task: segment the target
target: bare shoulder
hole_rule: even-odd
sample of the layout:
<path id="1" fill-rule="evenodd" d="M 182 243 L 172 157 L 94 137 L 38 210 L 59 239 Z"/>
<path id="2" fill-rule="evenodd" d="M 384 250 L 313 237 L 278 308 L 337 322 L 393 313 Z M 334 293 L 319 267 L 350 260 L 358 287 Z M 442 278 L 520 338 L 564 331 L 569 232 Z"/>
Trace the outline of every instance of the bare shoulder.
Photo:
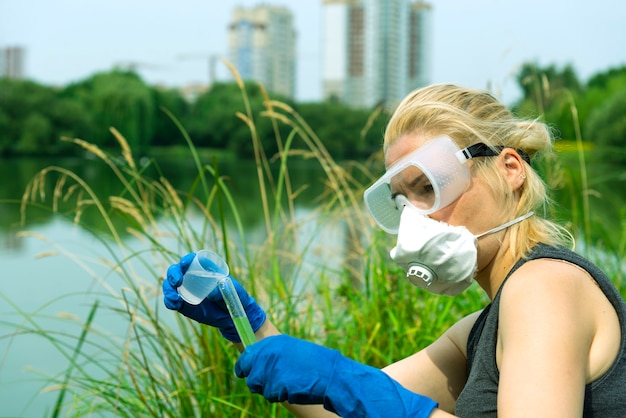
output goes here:
<path id="1" fill-rule="evenodd" d="M 587 327 L 591 333 L 593 323 L 580 321 L 589 321 L 593 316 L 593 299 L 603 296 L 594 279 L 584 270 L 570 263 L 551 259 L 538 259 L 527 262 L 512 274 L 502 289 L 499 314 L 500 320 L 500 332 L 506 332 L 506 326 L 510 325 L 518 330 L 520 320 L 537 328 L 548 320 L 553 321 L 553 325 L 564 325 L 576 322 L 577 327 Z"/>
<path id="2" fill-rule="evenodd" d="M 501 299 L 501 309 L 513 308 L 518 307 L 526 301 L 536 304 L 542 301 L 549 302 L 544 308 L 549 309 L 555 305 L 561 303 L 566 305 L 570 304 L 580 307 L 581 300 L 577 297 L 587 295 L 594 289 L 599 290 L 598 285 L 588 272 L 578 266 L 565 261 L 550 259 L 536 259 L 526 263 L 513 273 L 502 290 Z M 542 308 L 542 304 L 538 304 L 535 308 Z"/>

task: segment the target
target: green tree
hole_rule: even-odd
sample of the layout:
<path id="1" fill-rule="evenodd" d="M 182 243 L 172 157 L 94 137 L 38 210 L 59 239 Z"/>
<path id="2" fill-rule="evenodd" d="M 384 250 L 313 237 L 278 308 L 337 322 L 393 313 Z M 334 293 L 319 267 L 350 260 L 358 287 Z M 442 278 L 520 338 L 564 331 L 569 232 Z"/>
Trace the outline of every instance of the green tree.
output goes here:
<path id="1" fill-rule="evenodd" d="M 360 158 L 366 157 L 380 149 L 387 115 L 374 113 L 366 110 L 351 108 L 342 104 L 328 101 L 320 103 L 311 103 L 298 105 L 297 109 L 305 121 L 309 124 L 333 157 L 337 159 Z"/>
<path id="2" fill-rule="evenodd" d="M 189 105 L 182 96 L 178 90 L 154 88 L 152 92 L 156 108 L 155 123 L 152 140 L 150 142 L 151 145 L 162 146 L 175 145 L 183 143 L 182 135 L 175 123 L 164 110 L 165 109 L 175 116 L 179 120 L 185 118 L 189 111 Z"/>
<path id="3" fill-rule="evenodd" d="M 576 137 L 577 122 L 573 114 L 574 108 L 577 108 L 583 93 L 583 86 L 579 80 L 574 69 L 571 65 L 566 65 L 562 70 L 552 65 L 543 68 L 533 63 L 525 63 L 517 74 L 517 81 L 523 93 L 523 98 L 513 107 L 515 112 L 526 117 L 541 117 L 558 131 L 559 136 L 563 138 L 572 139 Z"/>
<path id="4" fill-rule="evenodd" d="M 209 91 L 199 97 L 193 105 L 185 124 L 192 138 L 197 145 L 231 150 L 239 157 L 250 157 L 254 155 L 254 147 L 249 126 L 235 114 L 238 112 L 246 115 L 246 109 L 240 88 L 234 83 L 215 83 Z M 262 115 L 262 111 L 266 110 L 262 93 L 258 85 L 252 83 L 245 85 L 246 93 L 258 137 L 266 154 L 272 156 L 277 150 L 276 138 L 273 126 L 270 120 Z M 280 125 L 279 130 L 282 135 L 286 135 L 288 131 L 287 127 Z M 274 99 L 290 103 L 284 99 L 272 97 Z"/>
<path id="5" fill-rule="evenodd" d="M 33 154 L 46 152 L 49 150 L 50 140 L 52 137 L 52 125 L 49 118 L 37 112 L 32 112 L 23 120 L 22 127 L 22 131 L 17 143 L 15 150 L 19 152 Z"/>
<path id="6" fill-rule="evenodd" d="M 69 152 L 75 152 L 76 147 L 66 142 L 57 140 L 62 137 L 73 137 L 85 139 L 89 139 L 93 134 L 95 130 L 94 125 L 94 116 L 89 109 L 82 105 L 76 98 L 66 97 L 61 93 L 58 98 L 54 107 L 49 110 L 49 115 L 54 138 L 51 148 L 52 152 L 65 154 Z"/>
<path id="7" fill-rule="evenodd" d="M 244 104 L 236 84 L 215 83 L 210 90 L 198 97 L 191 107 L 190 113 L 185 121 L 185 125 L 196 145 L 217 148 L 226 148 L 229 138 L 242 134 L 248 137 L 247 129 L 241 120 L 236 117 L 236 112 L 245 112 Z"/>
<path id="8" fill-rule="evenodd" d="M 49 146 L 55 139 L 50 120 L 50 112 L 55 106 L 57 101 L 56 93 L 53 89 L 31 81 L 0 79 L 0 111 L 4 120 L 0 125 L 0 142 L 3 153 L 14 153 L 18 151 L 33 153 L 50 152 Z M 21 141 L 28 141 L 22 145 Z M 34 141 L 40 142 L 37 145 Z M 32 128 L 33 132 L 29 132 Z"/>
<path id="9" fill-rule="evenodd" d="M 610 127 L 624 119 L 624 114 L 620 115 L 616 115 L 616 119 L 608 122 L 606 126 L 600 125 L 598 121 L 603 118 L 602 112 L 611 111 L 610 107 L 615 105 L 607 105 L 606 102 L 611 101 L 620 101 L 616 96 L 623 94 L 626 89 L 626 66 L 618 68 L 614 68 L 596 74 L 589 79 L 584 96 L 579 105 L 579 113 L 581 120 L 581 126 L 585 140 L 594 142 L 598 140 L 602 143 L 607 135 L 602 132 L 606 129 L 613 129 Z M 607 145 L 612 142 L 608 140 Z"/>
<path id="10" fill-rule="evenodd" d="M 0 155 L 8 153 L 11 148 L 12 142 L 13 142 L 8 135 L 10 127 L 10 120 L 8 115 L 4 112 L 2 108 L 0 108 Z"/>
<path id="11" fill-rule="evenodd" d="M 614 162 L 622 162 L 626 161 L 626 84 L 620 89 L 616 90 L 598 107 L 589 115 L 589 119 L 586 128 L 585 137 L 594 141 L 602 152 L 602 157 Z"/>
<path id="12" fill-rule="evenodd" d="M 611 89 L 623 84 L 625 80 L 626 76 L 626 66 L 620 66 L 622 67 L 611 68 L 606 71 L 598 73 L 592 76 L 587 83 L 587 87 L 590 89 L 598 89 L 602 90 Z"/>
<path id="13" fill-rule="evenodd" d="M 532 63 L 524 63 L 517 74 L 517 81 L 524 94 L 524 100 L 531 100 L 544 108 L 549 107 L 555 96 L 554 92 L 561 90 L 566 89 L 572 92 L 581 92 L 582 86 L 572 65 L 568 63 L 563 69 L 559 69 L 554 65 L 550 65 L 542 68 L 538 64 Z"/>
<path id="14" fill-rule="evenodd" d="M 155 114 L 156 110 L 154 97 L 150 87 L 145 84 L 136 73 L 126 71 L 114 70 L 110 72 L 96 74 L 85 80 L 68 87 L 65 92 L 67 96 L 75 98 L 84 106 L 90 109 L 93 126 L 90 138 L 84 138 L 95 144 L 106 148 L 116 146 L 115 140 L 109 132 L 110 127 L 116 128 L 127 140 L 130 146 L 137 152 L 142 153 L 152 140 L 155 124 Z"/>

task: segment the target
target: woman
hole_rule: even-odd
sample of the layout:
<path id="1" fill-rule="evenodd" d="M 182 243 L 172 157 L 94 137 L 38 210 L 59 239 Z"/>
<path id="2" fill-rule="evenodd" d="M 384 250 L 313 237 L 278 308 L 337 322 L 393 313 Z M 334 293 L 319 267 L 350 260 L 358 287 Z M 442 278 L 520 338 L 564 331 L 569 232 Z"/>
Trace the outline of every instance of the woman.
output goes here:
<path id="1" fill-rule="evenodd" d="M 533 213 L 548 201 L 545 185 L 529 163 L 537 154 L 550 152 L 551 136 L 543 123 L 519 120 L 488 93 L 447 85 L 434 85 L 413 92 L 400 103 L 386 129 L 384 143 L 386 174 L 365 192 L 365 202 L 378 226 L 399 237 L 390 255 L 403 267 L 411 283 L 436 293 L 457 295 L 475 280 L 492 300 L 487 307 L 460 320 L 430 346 L 381 370 L 351 361 L 333 350 L 287 336 L 280 336 L 256 302 L 238 285 L 259 342 L 246 348 L 236 365 L 236 374 L 247 379 L 248 387 L 273 402 L 282 401 L 299 417 L 328 416 L 433 417 L 626 416 L 626 359 L 623 347 L 626 305 L 605 274 L 590 262 L 563 247 L 568 235 L 557 225 Z M 191 256 L 187 256 L 168 270 L 168 279 L 164 282 L 165 304 L 191 318 L 219 328 L 227 339 L 239 341 L 217 292 L 197 307 L 184 304 L 176 292 Z"/>

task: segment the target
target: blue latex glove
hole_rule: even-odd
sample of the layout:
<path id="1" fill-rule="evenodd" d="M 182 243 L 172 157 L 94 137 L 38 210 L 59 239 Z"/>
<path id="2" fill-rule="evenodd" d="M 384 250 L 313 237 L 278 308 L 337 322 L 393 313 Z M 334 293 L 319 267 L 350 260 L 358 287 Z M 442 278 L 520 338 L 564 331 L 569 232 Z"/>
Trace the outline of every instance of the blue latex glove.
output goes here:
<path id="1" fill-rule="evenodd" d="M 287 401 L 293 404 L 322 404 L 324 408 L 343 417 L 398 418 L 402 417 L 427 418 L 438 404 L 431 399 L 408 390 L 379 369 L 362 364 L 343 356 L 337 351 L 286 335 L 279 335 L 265 338 L 246 348 L 235 365 L 235 371 L 238 377 L 246 377 L 248 386 L 253 393 L 260 393 L 271 402 L 280 402 Z"/>
<path id="2" fill-rule="evenodd" d="M 242 342 L 233 323 L 220 291 L 216 288 L 198 305 L 190 305 L 181 298 L 177 290 L 182 283 L 183 276 L 193 260 L 195 253 L 191 253 L 182 257 L 179 263 L 170 265 L 168 269 L 166 278 L 163 282 L 164 304 L 169 309 L 178 311 L 187 317 L 201 323 L 218 328 L 222 335 L 231 342 Z M 253 329 L 256 332 L 266 320 L 266 313 L 235 279 L 230 276 Z"/>

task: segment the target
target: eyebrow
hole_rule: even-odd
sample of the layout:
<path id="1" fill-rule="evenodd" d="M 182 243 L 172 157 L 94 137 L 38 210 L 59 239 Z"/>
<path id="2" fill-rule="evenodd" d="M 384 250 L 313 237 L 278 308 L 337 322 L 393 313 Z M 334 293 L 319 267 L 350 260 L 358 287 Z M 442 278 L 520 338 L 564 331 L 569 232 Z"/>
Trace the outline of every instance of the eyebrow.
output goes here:
<path id="1" fill-rule="evenodd" d="M 413 188 L 420 183 L 423 183 L 426 178 L 430 184 L 430 182 L 428 178 L 420 169 L 420 173 L 407 183 L 403 181 L 399 182 L 400 184 L 404 184 L 405 188 L 409 188 L 409 189 Z M 389 184 L 390 193 L 392 198 L 396 195 L 400 193 L 392 188 L 391 179 L 398 176 L 396 175 L 391 178 L 388 184 Z M 403 187 L 398 188 L 401 190 Z M 402 171 L 398 173 L 399 175 Z"/>
<path id="2" fill-rule="evenodd" d="M 424 182 L 424 178 L 428 179 L 427 178 L 422 171 L 421 174 L 417 175 L 408 185 L 409 188 L 412 188 L 419 184 Z"/>

